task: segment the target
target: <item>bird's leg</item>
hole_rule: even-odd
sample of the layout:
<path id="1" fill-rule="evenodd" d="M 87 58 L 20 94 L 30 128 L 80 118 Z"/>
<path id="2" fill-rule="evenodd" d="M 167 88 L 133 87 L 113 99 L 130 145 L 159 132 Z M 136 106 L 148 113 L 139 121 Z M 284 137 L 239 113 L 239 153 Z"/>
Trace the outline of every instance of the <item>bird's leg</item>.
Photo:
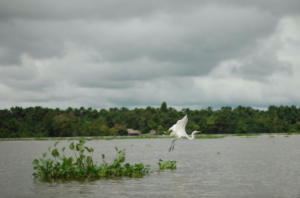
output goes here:
<path id="1" fill-rule="evenodd" d="M 178 138 L 174 140 L 173 139 L 173 143 L 172 152 L 174 150 L 175 142 L 175 141 L 179 139 Z"/>
<path id="2" fill-rule="evenodd" d="M 171 144 L 171 147 L 169 149 L 169 153 L 171 150 L 173 145 L 174 139 Z"/>
<path id="3" fill-rule="evenodd" d="M 176 138 L 173 142 L 172 152 L 174 149 L 176 139 L 177 140 Z"/>
<path id="4" fill-rule="evenodd" d="M 171 147 L 169 149 L 169 153 L 172 149 L 172 152 L 174 150 L 174 146 L 175 142 L 177 139 L 176 137 L 176 139 L 172 141 Z"/>

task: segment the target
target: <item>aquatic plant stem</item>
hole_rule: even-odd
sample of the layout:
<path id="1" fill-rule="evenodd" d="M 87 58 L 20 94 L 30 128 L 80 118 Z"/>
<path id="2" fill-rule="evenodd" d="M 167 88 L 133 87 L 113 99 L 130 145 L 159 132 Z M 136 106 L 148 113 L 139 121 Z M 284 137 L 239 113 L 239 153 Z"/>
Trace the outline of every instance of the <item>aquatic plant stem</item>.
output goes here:
<path id="1" fill-rule="evenodd" d="M 75 154 L 76 160 L 76 162 L 78 158 L 77 157 L 75 150 L 73 150 Z"/>
<path id="2" fill-rule="evenodd" d="M 114 160 L 118 158 L 116 157 L 120 154 L 118 152 L 115 157 L 114 157 L 112 161 L 109 165 L 113 165 L 111 164 L 116 161 Z"/>

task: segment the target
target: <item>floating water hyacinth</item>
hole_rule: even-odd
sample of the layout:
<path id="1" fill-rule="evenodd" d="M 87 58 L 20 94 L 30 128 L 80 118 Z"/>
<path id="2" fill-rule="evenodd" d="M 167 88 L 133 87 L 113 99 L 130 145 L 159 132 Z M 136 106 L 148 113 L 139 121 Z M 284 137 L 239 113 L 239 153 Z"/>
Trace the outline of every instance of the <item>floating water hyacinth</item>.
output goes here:
<path id="1" fill-rule="evenodd" d="M 168 169 L 172 169 L 170 170 L 176 169 L 176 162 L 178 161 L 164 161 L 161 159 L 159 159 L 158 166 L 159 164 L 159 169 L 161 170 Z"/>
<path id="2" fill-rule="evenodd" d="M 64 154 L 65 146 L 62 150 L 62 155 L 56 147 L 59 141 L 55 142 L 54 147 L 56 148 L 51 151 L 51 146 L 49 147 L 48 152 L 43 153 L 43 158 L 33 160 L 34 170 L 37 171 L 33 173 L 33 177 L 52 178 L 80 178 L 93 177 L 100 178 L 98 177 L 121 176 L 140 177 L 149 173 L 151 165 L 144 165 L 143 163 L 132 165 L 128 164 L 130 163 L 123 164 L 125 161 L 125 157 L 126 149 L 120 150 L 116 147 L 115 148 L 117 153 L 115 157 L 111 163 L 106 162 L 104 153 L 102 156 L 102 164 L 97 165 L 97 161 L 96 163 L 92 158 L 94 150 L 95 149 L 86 147 L 84 145 L 86 141 L 82 138 L 75 146 L 73 141 L 69 146 L 69 149 L 74 151 L 75 159 L 72 156 L 67 158 Z M 54 158 L 55 159 L 45 159 L 49 151 Z M 89 155 L 88 156 L 84 155 L 84 151 L 87 151 Z"/>

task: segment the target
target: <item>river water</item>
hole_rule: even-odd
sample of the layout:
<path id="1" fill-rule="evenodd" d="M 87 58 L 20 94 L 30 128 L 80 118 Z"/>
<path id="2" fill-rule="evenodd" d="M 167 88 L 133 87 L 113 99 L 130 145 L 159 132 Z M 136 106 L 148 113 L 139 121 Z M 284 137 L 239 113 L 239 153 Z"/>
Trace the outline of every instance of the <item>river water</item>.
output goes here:
<path id="1" fill-rule="evenodd" d="M 54 141 L 0 141 L 0 184 L 1 190 L 0 197 L 41 197 L 45 198 L 52 197 L 146 197 L 238 197 L 255 197 L 259 198 L 266 197 L 300 197 L 300 136 L 282 137 L 273 138 L 267 137 L 248 138 L 232 137 L 220 139 L 210 139 L 180 140 L 176 141 L 174 152 L 168 152 L 172 139 L 104 140 L 87 141 L 85 145 L 95 149 L 94 156 L 95 161 L 101 162 L 101 154 L 105 154 L 108 161 L 115 155 L 115 145 L 121 149 L 126 148 L 126 161 L 132 164 L 137 163 L 151 164 L 151 170 L 158 170 L 158 159 L 177 161 L 177 170 L 167 170 L 159 174 L 156 172 L 142 178 L 130 178 L 126 177 L 120 178 L 91 180 L 93 179 L 71 180 L 65 180 L 59 179 L 46 181 L 32 177 L 33 169 L 32 161 L 36 158 L 42 157 L 42 153 L 47 151 L 49 145 L 53 147 Z M 72 153 L 68 147 L 71 142 L 62 141 L 56 146 L 60 149 L 66 146 L 65 154 L 69 157 Z"/>

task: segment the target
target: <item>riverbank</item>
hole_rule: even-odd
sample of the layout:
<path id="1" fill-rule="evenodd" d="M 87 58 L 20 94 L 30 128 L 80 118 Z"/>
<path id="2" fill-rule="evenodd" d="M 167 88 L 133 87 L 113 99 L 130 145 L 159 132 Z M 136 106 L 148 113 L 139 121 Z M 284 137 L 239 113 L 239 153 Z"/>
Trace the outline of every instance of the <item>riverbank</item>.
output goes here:
<path id="1" fill-rule="evenodd" d="M 169 138 L 173 139 L 174 137 L 173 136 L 163 135 L 155 136 L 157 135 L 142 135 L 140 136 L 113 136 L 93 137 L 43 137 L 35 138 L 37 137 L 19 138 L 1 138 L 0 141 L 49 141 L 66 140 L 70 141 L 71 140 L 77 140 L 84 139 L 88 141 L 97 140 L 116 140 L 137 139 L 162 139 Z M 230 137 L 238 137 L 242 138 L 257 137 L 274 137 L 278 136 L 280 137 L 299 136 L 300 134 L 298 133 L 279 133 L 261 134 L 257 134 L 253 133 L 255 134 L 207 134 L 195 135 L 195 139 L 216 139 Z"/>

